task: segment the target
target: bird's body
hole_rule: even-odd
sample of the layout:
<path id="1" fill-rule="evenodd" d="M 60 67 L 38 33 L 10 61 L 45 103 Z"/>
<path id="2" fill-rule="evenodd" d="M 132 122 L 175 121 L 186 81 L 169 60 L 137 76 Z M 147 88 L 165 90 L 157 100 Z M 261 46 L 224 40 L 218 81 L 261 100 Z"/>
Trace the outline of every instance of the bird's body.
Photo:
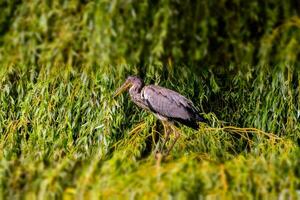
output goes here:
<path id="1" fill-rule="evenodd" d="M 120 88 L 116 93 L 120 93 L 121 91 L 126 89 L 130 87 L 129 92 L 131 98 L 134 103 L 140 107 L 147 110 L 152 112 L 158 118 L 164 123 L 169 123 L 178 122 L 195 129 L 199 128 L 197 122 L 205 122 L 204 118 L 202 118 L 192 102 L 188 99 L 180 94 L 174 91 L 160 86 L 154 85 L 149 85 L 145 86 L 143 82 L 139 77 L 129 76 L 124 84 Z"/>
<path id="2" fill-rule="evenodd" d="M 180 94 L 174 91 L 160 86 L 154 85 L 149 85 L 145 86 L 142 80 L 136 77 L 129 77 L 128 79 L 134 83 L 129 90 L 130 97 L 135 104 L 142 108 L 150 111 L 154 113 L 160 120 L 176 121 L 195 129 L 198 127 L 197 122 L 204 121 L 204 120 L 199 114 L 197 110 L 191 101 Z"/>
<path id="3" fill-rule="evenodd" d="M 169 89 L 154 85 L 145 86 L 142 90 L 141 95 L 142 98 L 150 109 L 153 112 L 157 115 L 164 118 L 169 121 L 174 121 L 179 122 L 183 124 L 192 128 L 197 129 L 198 127 L 197 122 L 204 121 L 204 120 L 199 114 L 197 110 L 191 101 L 178 93 Z"/>

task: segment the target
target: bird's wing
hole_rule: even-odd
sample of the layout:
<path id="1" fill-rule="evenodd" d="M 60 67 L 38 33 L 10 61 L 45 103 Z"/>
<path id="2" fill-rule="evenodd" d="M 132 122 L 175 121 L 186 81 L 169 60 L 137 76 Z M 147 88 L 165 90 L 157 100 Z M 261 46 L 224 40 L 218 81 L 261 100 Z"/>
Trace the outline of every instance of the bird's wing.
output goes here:
<path id="1" fill-rule="evenodd" d="M 192 102 L 183 96 L 176 92 L 159 86 L 154 85 L 144 86 L 142 93 L 141 92 L 142 97 L 152 111 L 169 118 L 174 118 L 186 120 L 190 120 L 194 118 L 197 112 L 197 111 Z"/>

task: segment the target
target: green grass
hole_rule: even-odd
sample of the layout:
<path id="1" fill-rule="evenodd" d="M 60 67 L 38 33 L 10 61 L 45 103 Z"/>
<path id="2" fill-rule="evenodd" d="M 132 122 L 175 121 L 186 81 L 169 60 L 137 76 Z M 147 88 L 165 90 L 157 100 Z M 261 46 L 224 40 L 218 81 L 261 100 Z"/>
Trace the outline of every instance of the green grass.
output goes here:
<path id="1" fill-rule="evenodd" d="M 197 199 L 202 197 L 217 198 L 227 197 L 249 199 L 300 198 L 300 150 L 299 146 L 300 130 L 299 118 L 300 94 L 299 72 L 293 66 L 263 67 L 245 67 L 246 71 L 240 72 L 235 68 L 225 74 L 216 71 L 204 70 L 197 74 L 186 68 L 167 66 L 148 66 L 143 69 L 143 73 L 136 67 L 126 65 L 87 67 L 81 70 L 69 67 L 47 68 L 16 66 L 1 70 L 0 76 L 0 146 L 1 150 L 0 169 L 0 192 L 3 198 L 81 198 L 122 198 L 150 199 L 175 197 L 179 199 Z M 139 109 L 129 100 L 129 96 L 125 94 L 115 99 L 112 98 L 113 92 L 125 79 L 128 74 L 144 74 L 145 82 L 159 84 L 178 91 L 193 100 L 197 107 L 209 118 L 209 125 L 202 125 L 198 132 L 185 127 L 180 127 L 182 134 L 178 142 L 168 158 L 162 162 L 155 160 L 152 153 L 157 143 L 162 143 L 163 129 L 159 121 L 152 115 Z M 280 139 L 271 138 L 258 131 L 236 132 L 225 130 L 220 128 L 228 125 L 255 128 L 277 135 Z"/>
<path id="2" fill-rule="evenodd" d="M 257 0 L 189 1 L 167 0 L 156 1 L 142 0 L 85 1 L 79 0 L 42 1 L 37 0 L 5 0 L 0 2 L 0 194 L 3 199 L 52 199 L 56 198 L 75 199 L 109 199 L 166 199 L 174 197 L 178 199 L 226 199 L 300 199 L 300 47 L 300 22 L 299 3 L 295 1 L 269 0 L 265 1 Z M 113 99 L 112 95 L 117 87 L 121 85 L 128 75 L 139 75 L 149 84 L 158 84 L 175 90 L 190 98 L 209 120 L 208 124 L 195 131 L 183 126 L 179 127 L 182 134 L 171 155 L 161 162 L 154 159 L 153 152 L 156 145 L 161 145 L 163 140 L 163 126 L 154 116 L 136 107 L 125 94 Z"/>

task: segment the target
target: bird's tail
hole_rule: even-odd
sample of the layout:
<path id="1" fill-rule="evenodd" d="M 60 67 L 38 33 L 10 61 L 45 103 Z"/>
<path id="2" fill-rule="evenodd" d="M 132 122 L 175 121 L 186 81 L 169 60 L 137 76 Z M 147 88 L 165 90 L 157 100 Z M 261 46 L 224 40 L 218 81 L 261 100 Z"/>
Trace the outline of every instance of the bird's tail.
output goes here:
<path id="1" fill-rule="evenodd" d="M 202 116 L 200 114 L 196 114 L 196 115 L 193 119 L 189 120 L 185 120 L 178 118 L 173 118 L 173 120 L 183 124 L 194 129 L 194 130 L 198 130 L 199 128 L 199 124 L 198 124 L 199 122 L 208 123 L 208 120 L 207 120 Z"/>
<path id="2" fill-rule="evenodd" d="M 193 120 L 191 121 L 184 121 L 180 123 L 182 123 L 194 129 L 194 130 L 198 130 L 199 128 L 199 124 L 198 124 L 199 122 L 208 123 L 208 120 L 207 120 L 202 116 L 198 114 L 197 114 Z"/>
<path id="3" fill-rule="evenodd" d="M 201 122 L 208 123 L 208 120 L 204 118 L 204 117 L 199 114 L 196 114 L 195 118 L 197 122 Z"/>

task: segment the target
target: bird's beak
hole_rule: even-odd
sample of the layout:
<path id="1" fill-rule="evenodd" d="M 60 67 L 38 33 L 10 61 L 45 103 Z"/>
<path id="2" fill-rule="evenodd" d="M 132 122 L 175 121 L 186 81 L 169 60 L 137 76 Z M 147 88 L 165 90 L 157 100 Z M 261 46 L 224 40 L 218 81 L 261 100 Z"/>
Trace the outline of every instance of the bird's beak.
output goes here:
<path id="1" fill-rule="evenodd" d="M 120 94 L 131 86 L 131 83 L 130 82 L 126 82 L 116 90 L 114 94 L 114 97 L 118 96 Z"/>

